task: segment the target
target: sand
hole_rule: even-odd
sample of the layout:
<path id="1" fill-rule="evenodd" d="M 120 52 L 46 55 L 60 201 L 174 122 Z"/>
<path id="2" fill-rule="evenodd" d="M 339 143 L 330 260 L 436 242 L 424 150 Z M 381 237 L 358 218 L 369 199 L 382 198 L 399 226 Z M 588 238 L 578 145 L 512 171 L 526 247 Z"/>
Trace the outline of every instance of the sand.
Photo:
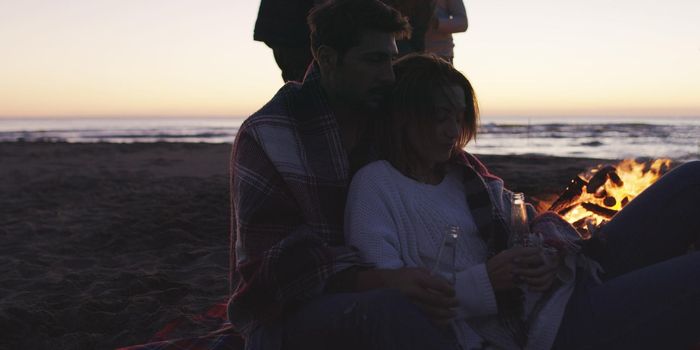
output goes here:
<path id="1" fill-rule="evenodd" d="M 147 342 L 171 320 L 184 319 L 174 336 L 197 336 L 212 331 L 192 318 L 225 299 L 227 294 L 229 213 L 228 164 L 230 145 L 160 143 L 150 144 L 0 143 L 0 331 L 0 349 L 108 349 Z M 584 169 L 606 161 L 578 158 L 483 156 L 482 160 L 513 189 L 539 199 L 551 200 L 566 184 L 570 178 Z"/>

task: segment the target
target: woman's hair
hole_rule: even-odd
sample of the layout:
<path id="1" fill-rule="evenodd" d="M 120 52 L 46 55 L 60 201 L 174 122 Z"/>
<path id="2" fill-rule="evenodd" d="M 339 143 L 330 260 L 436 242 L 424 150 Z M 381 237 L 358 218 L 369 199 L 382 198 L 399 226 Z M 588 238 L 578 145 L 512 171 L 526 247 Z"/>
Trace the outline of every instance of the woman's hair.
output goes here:
<path id="1" fill-rule="evenodd" d="M 459 154 L 469 141 L 476 137 L 479 116 L 477 100 L 470 82 L 465 76 L 458 71 L 449 63 L 443 59 L 431 54 L 411 54 L 401 58 L 394 63 L 394 69 L 396 80 L 394 87 L 387 102 L 387 117 L 383 126 L 383 141 L 381 149 L 384 157 L 400 169 L 409 169 L 414 152 L 411 148 L 408 138 L 408 132 L 412 127 L 416 127 L 420 130 L 431 130 L 436 122 L 435 117 L 437 113 L 434 96 L 452 86 L 459 86 L 464 90 L 466 101 L 466 110 L 460 127 L 458 139 L 452 152 L 453 156 Z"/>

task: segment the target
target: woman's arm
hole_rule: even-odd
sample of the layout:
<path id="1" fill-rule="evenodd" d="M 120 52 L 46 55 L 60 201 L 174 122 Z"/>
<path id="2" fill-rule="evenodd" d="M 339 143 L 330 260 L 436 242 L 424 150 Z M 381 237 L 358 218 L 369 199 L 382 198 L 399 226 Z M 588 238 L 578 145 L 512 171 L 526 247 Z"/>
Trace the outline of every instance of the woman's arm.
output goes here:
<path id="1" fill-rule="evenodd" d="M 349 190 L 345 216 L 345 233 L 346 243 L 359 249 L 363 261 L 374 264 L 376 268 L 359 272 L 356 279 L 356 291 L 380 288 L 390 288 L 398 290 L 426 313 L 428 317 L 438 324 L 444 324 L 455 316 L 452 309 L 457 306 L 454 289 L 443 279 L 430 275 L 428 271 L 422 268 L 408 267 L 402 257 L 401 233 L 396 220 L 401 220 L 394 206 L 399 199 L 391 197 L 378 178 L 382 178 L 381 165 L 376 164 L 368 169 L 361 170 L 355 175 Z"/>
<path id="2" fill-rule="evenodd" d="M 503 279 L 509 277 L 510 268 L 504 263 L 500 263 L 498 259 L 492 263 L 486 262 L 475 265 L 457 273 L 455 286 L 457 297 L 460 303 L 459 318 L 469 319 L 470 318 L 494 315 L 498 313 L 497 301 L 495 293 L 494 287 L 501 287 L 504 283 Z M 509 199 L 505 193 L 502 180 L 492 180 L 487 182 L 489 191 L 494 204 L 498 209 L 502 209 L 504 205 Z"/>
<path id="3" fill-rule="evenodd" d="M 378 268 L 387 268 L 394 269 L 404 267 L 406 263 L 401 259 L 398 231 L 389 208 L 390 201 L 377 184 L 377 180 L 373 173 L 378 168 L 374 166 L 369 169 L 362 169 L 355 175 L 349 189 L 345 212 L 345 227 L 344 231 L 346 243 L 358 249 L 363 260 L 373 264 Z"/>
<path id="4" fill-rule="evenodd" d="M 487 270 L 486 263 L 480 263 L 457 273 L 455 286 L 456 294 L 459 303 L 458 318 L 465 319 L 490 315 L 494 315 L 498 313 L 497 302 Z"/>

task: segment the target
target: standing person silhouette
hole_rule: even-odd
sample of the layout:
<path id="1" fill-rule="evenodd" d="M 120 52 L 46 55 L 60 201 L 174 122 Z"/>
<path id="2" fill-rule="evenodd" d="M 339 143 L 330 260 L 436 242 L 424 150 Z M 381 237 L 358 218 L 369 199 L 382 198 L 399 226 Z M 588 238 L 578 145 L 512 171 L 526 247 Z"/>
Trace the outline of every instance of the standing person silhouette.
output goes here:
<path id="1" fill-rule="evenodd" d="M 312 59 L 311 52 L 309 48 L 309 30 L 306 21 L 307 16 L 312 7 L 323 1 L 319 0 L 261 0 L 254 31 L 254 40 L 263 42 L 272 49 L 275 60 L 282 72 L 283 81 L 301 81 Z"/>
<path id="2" fill-rule="evenodd" d="M 468 27 L 468 21 L 465 6 L 462 0 L 436 0 L 432 19 L 425 35 L 425 48 L 426 52 L 433 53 L 445 59 L 452 63 L 454 56 L 454 43 L 452 34 L 466 31 Z"/>
<path id="3" fill-rule="evenodd" d="M 383 2 L 396 9 L 409 19 L 409 22 L 412 28 L 412 32 L 410 38 L 405 38 L 397 41 L 397 46 L 400 57 L 412 53 L 420 53 L 425 52 L 426 46 L 426 33 L 430 24 L 433 12 L 434 2 L 425 0 L 382 0 Z"/>

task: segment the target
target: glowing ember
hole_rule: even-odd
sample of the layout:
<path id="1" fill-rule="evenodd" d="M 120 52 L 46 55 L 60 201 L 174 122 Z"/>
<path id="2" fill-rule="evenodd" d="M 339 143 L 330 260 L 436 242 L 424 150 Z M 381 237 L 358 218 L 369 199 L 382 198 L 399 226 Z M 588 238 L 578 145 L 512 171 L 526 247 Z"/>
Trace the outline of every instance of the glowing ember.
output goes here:
<path id="1" fill-rule="evenodd" d="M 592 232 L 611 218 L 629 202 L 645 189 L 656 181 L 669 169 L 671 161 L 667 159 L 659 159 L 649 163 L 639 163 L 634 160 L 624 160 L 615 166 L 605 165 L 600 165 L 581 174 L 570 183 L 566 190 L 557 201 L 552 204 L 550 210 L 556 211 L 576 227 L 584 238 L 589 238 Z"/>

